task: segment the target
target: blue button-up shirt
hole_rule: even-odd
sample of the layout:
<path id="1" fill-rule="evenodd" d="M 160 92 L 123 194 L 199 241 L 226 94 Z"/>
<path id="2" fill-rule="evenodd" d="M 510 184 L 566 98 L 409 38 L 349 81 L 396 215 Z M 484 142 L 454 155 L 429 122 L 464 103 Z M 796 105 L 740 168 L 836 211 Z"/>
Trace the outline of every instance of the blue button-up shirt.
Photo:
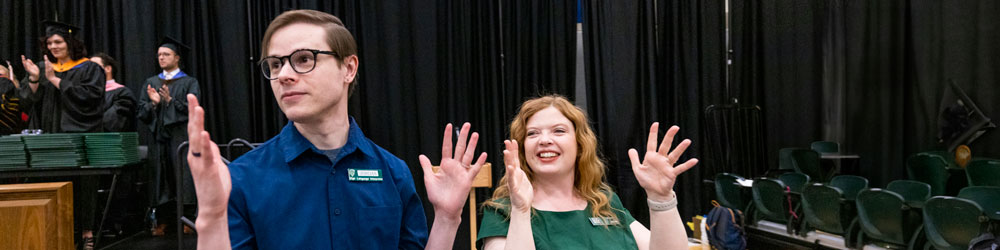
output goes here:
<path id="1" fill-rule="evenodd" d="M 229 165 L 233 185 L 229 201 L 228 214 L 229 231 L 233 249 L 422 249 L 428 238 L 426 218 L 409 169 L 403 161 L 376 145 L 365 136 L 351 117 L 348 140 L 333 162 L 298 132 L 290 121 L 280 134 L 236 160 Z M 382 181 L 349 181 L 348 170 L 382 170 Z"/>

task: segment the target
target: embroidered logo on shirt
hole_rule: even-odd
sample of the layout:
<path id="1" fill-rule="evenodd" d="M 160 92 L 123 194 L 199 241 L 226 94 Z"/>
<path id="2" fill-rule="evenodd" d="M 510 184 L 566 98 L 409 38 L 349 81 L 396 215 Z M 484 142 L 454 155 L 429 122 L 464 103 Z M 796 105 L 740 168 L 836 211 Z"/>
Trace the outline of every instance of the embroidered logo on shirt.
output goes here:
<path id="1" fill-rule="evenodd" d="M 348 175 L 349 181 L 383 181 L 382 173 L 381 169 L 358 169 L 348 168 Z"/>

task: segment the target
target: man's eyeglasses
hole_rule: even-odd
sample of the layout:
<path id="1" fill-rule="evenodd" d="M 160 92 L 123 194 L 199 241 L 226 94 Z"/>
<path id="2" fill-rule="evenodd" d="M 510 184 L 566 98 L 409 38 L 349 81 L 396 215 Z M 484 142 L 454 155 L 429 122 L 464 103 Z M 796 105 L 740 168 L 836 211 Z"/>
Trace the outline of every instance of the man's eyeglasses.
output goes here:
<path id="1" fill-rule="evenodd" d="M 316 67 L 316 58 L 318 54 L 325 54 L 334 56 L 336 58 L 341 58 L 337 53 L 330 51 L 325 51 L 310 49 L 301 49 L 295 51 L 289 55 L 281 57 L 269 56 L 262 59 L 259 63 L 263 74 L 266 79 L 272 80 L 277 79 L 277 76 L 283 67 L 285 62 L 288 61 L 294 72 L 301 74 L 310 72 Z"/>

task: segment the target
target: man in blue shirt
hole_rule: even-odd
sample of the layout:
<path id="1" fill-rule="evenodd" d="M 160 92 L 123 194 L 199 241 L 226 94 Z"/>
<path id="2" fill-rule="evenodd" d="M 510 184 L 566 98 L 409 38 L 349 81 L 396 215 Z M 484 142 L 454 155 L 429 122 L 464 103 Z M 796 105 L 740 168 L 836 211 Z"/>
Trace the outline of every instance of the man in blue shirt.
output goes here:
<path id="1" fill-rule="evenodd" d="M 281 109 L 290 120 L 280 134 L 227 166 L 222 163 L 218 148 L 203 129 L 204 112 L 194 96 L 189 95 L 189 162 L 198 195 L 199 214 L 196 224 L 199 233 L 198 246 L 202 249 L 420 249 L 451 249 L 472 181 L 487 157 L 484 153 L 473 163 L 478 134 L 469 135 L 470 124 L 464 124 L 453 149 L 450 123 L 445 129 L 440 173 L 431 172 L 431 161 L 425 156 L 420 156 L 428 197 L 435 210 L 433 231 L 428 234 L 424 212 L 408 167 L 399 159 L 369 140 L 347 112 L 348 99 L 359 65 L 353 36 L 336 17 L 319 11 L 297 10 L 284 13 L 271 22 L 263 38 L 261 68 L 270 84 Z"/>

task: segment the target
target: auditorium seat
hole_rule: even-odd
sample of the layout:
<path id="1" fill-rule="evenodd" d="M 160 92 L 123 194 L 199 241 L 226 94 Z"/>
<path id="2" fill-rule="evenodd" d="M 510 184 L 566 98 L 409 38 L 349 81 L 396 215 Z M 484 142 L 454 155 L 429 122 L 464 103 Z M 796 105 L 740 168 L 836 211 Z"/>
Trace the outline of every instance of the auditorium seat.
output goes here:
<path id="1" fill-rule="evenodd" d="M 754 180 L 752 190 L 755 211 L 751 220 L 754 224 L 761 220 L 766 220 L 772 222 L 786 224 L 786 230 L 789 234 L 793 234 L 793 225 L 795 221 L 790 210 L 789 197 L 786 191 L 786 186 L 780 180 L 763 177 Z"/>
<path id="2" fill-rule="evenodd" d="M 716 199 L 721 205 L 725 207 L 742 211 L 745 213 L 749 211 L 743 211 L 749 207 L 748 206 L 750 199 L 744 196 L 743 188 L 737 184 L 737 180 L 744 178 L 730 173 L 720 173 L 716 175 L 714 183 L 716 195 Z"/>
<path id="3" fill-rule="evenodd" d="M 848 175 L 840 175 L 835 177 L 830 181 L 830 185 L 836 187 L 840 189 L 845 199 L 850 201 L 854 201 L 858 193 L 862 190 L 868 188 L 869 181 L 865 178 L 860 176 Z"/>
<path id="4" fill-rule="evenodd" d="M 791 155 L 792 157 L 793 166 L 796 172 L 807 175 L 815 182 L 825 182 L 829 180 L 828 178 L 831 174 L 829 170 L 824 170 L 820 161 L 819 154 L 815 151 L 807 149 L 798 149 L 792 151 Z"/>
<path id="5" fill-rule="evenodd" d="M 948 167 L 956 168 L 959 166 L 956 162 L 956 158 L 955 154 L 947 151 L 924 151 L 926 152 L 921 152 L 916 154 L 936 155 L 939 156 L 946 161 Z"/>
<path id="6" fill-rule="evenodd" d="M 820 183 L 812 183 L 804 188 L 802 192 L 802 209 L 804 218 L 800 226 L 799 234 L 804 237 L 812 230 L 818 230 L 829 233 L 843 236 L 845 244 L 851 243 L 848 227 L 853 219 L 857 216 L 853 203 L 845 198 L 840 188 L 831 185 Z"/>
<path id="7" fill-rule="evenodd" d="M 858 211 L 857 219 L 849 227 L 857 231 L 857 235 L 853 237 L 856 242 L 854 246 L 861 247 L 872 242 L 885 247 L 905 247 L 915 245 L 920 232 L 917 229 L 922 222 L 921 208 L 926 200 L 930 197 L 931 188 L 929 184 L 908 180 L 898 180 L 890 183 L 886 189 L 873 188 L 862 191 L 858 194 L 856 207 Z"/>
<path id="8" fill-rule="evenodd" d="M 802 148 L 781 148 L 779 151 L 779 170 L 794 171 L 794 164 L 792 158 L 792 152 Z"/>
<path id="9" fill-rule="evenodd" d="M 810 144 L 810 148 L 815 151 L 821 153 L 836 153 L 840 152 L 839 143 L 831 141 L 815 141 Z"/>
<path id="10" fill-rule="evenodd" d="M 926 202 L 923 211 L 923 216 L 924 224 L 922 228 L 925 233 L 928 244 L 936 249 L 949 250 L 963 250 L 968 249 L 968 243 L 975 237 L 980 236 L 982 224 L 985 220 L 981 207 L 974 201 L 962 198 L 945 196 L 936 196 Z"/>
<path id="11" fill-rule="evenodd" d="M 1000 187 L 994 186 L 973 186 L 964 188 L 960 192 L 958 197 L 974 201 L 978 204 L 983 211 L 985 216 L 997 223 L 1000 223 Z"/>
<path id="12" fill-rule="evenodd" d="M 886 189 L 901 195 L 907 204 L 908 205 L 919 208 L 923 206 L 923 203 L 931 197 L 931 187 L 929 184 L 912 180 L 897 180 L 889 183 Z"/>
<path id="13" fill-rule="evenodd" d="M 975 160 L 968 164 L 966 171 L 968 181 L 970 186 L 995 186 L 1000 187 L 1000 160 L 992 159 L 978 159 L 980 160 Z"/>
<path id="14" fill-rule="evenodd" d="M 802 190 L 810 180 L 810 177 L 804 174 L 795 172 L 783 173 L 779 178 L 782 182 L 784 184 L 790 188 L 791 192 L 797 194 L 801 194 Z"/>
<path id="15" fill-rule="evenodd" d="M 948 179 L 950 175 L 946 168 L 948 164 L 946 160 L 941 156 L 933 154 L 919 153 L 908 158 L 906 162 L 909 179 L 926 183 L 930 185 L 932 190 L 932 196 L 944 195 L 946 191 Z"/>

